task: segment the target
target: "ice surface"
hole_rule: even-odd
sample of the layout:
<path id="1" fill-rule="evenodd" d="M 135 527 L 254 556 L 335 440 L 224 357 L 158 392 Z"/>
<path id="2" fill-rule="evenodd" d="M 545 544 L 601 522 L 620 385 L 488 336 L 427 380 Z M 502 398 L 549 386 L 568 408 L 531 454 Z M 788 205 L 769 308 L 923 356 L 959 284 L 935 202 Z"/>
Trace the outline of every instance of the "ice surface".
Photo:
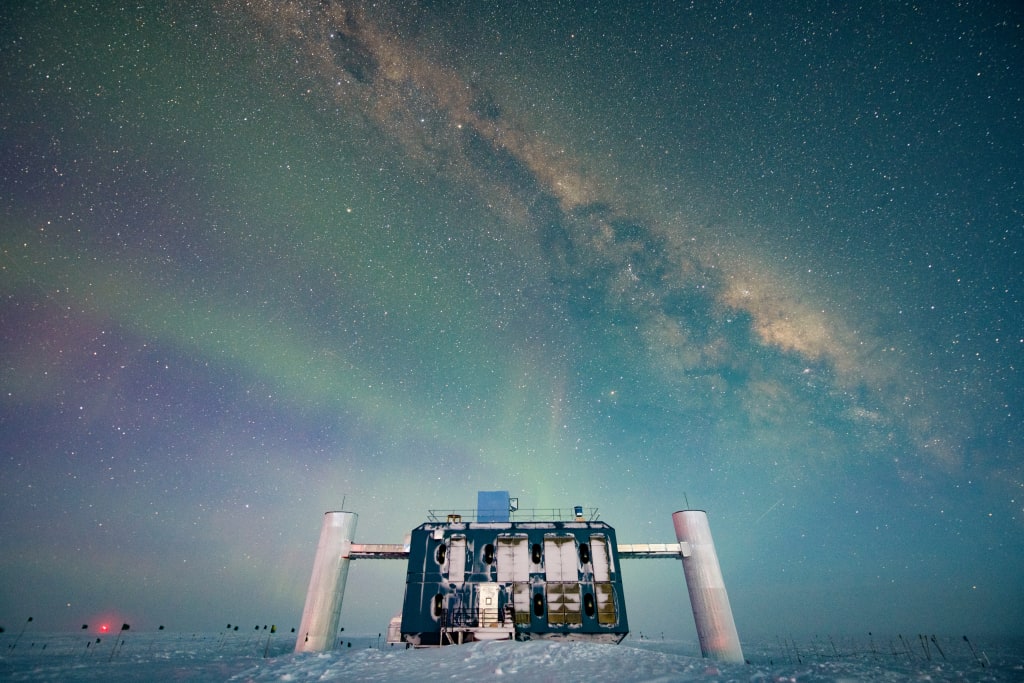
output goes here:
<path id="1" fill-rule="evenodd" d="M 462 646 L 418 650 L 386 645 L 377 636 L 354 638 L 340 649 L 324 653 L 293 654 L 294 636 L 288 633 L 269 634 L 263 630 L 247 633 L 206 634 L 130 633 L 121 641 L 112 636 L 101 640 L 82 634 L 25 635 L 13 649 L 14 635 L 0 634 L 0 680 L 7 681 L 324 681 L 385 681 L 399 683 L 432 680 L 460 681 L 501 680 L 527 683 L 617 681 L 746 681 L 1018 681 L 1024 680 L 1024 648 L 1021 643 L 972 642 L 974 651 L 960 638 L 939 638 L 934 645 L 927 638 L 875 639 L 797 642 L 781 639 L 766 644 L 742 644 L 751 664 L 718 664 L 700 658 L 696 642 L 630 639 L 620 645 L 549 641 L 476 643 Z"/>

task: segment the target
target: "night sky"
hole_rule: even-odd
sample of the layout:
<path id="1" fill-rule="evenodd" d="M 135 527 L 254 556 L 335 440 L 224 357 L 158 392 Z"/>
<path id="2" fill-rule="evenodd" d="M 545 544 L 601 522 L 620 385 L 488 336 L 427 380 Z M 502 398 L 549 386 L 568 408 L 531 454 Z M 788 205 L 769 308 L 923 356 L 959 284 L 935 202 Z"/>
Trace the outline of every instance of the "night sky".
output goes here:
<path id="1" fill-rule="evenodd" d="M 217 3 L 6 2 L 0 10 L 0 626 L 57 630 L 121 618 L 135 629 L 218 630 L 228 623 L 298 626 L 324 510 L 359 512 L 356 542 L 394 543 L 435 509 L 475 507 L 477 490 L 508 489 L 524 508 L 595 507 L 627 543 L 675 541 L 670 513 L 688 506 L 708 510 L 741 639 L 792 634 L 921 633 L 1019 635 L 1024 627 L 1024 13 L 1015 3 L 931 3 L 715 2 L 309 2 L 227 0 Z M 681 566 L 670 560 L 629 560 L 622 567 L 633 632 L 688 638 L 694 634 Z M 351 568 L 342 621 L 349 632 L 380 632 L 401 606 L 405 569 L 402 562 L 358 561 Z"/>

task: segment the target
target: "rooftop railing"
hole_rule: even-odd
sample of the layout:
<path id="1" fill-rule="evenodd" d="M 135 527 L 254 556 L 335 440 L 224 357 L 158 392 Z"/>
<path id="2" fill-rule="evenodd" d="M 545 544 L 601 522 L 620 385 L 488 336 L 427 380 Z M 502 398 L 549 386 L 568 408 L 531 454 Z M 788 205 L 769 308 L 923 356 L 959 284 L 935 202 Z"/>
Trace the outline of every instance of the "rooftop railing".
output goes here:
<path id="1" fill-rule="evenodd" d="M 566 508 L 549 508 L 517 509 L 509 511 L 509 521 L 518 522 L 541 521 L 595 521 L 599 519 L 598 508 L 594 507 L 573 506 Z M 457 509 L 453 510 L 431 509 L 428 513 L 428 521 L 454 523 L 467 522 L 479 522 L 481 516 L 477 509 Z M 496 511 L 485 510 L 483 516 L 490 522 L 497 515 Z"/>

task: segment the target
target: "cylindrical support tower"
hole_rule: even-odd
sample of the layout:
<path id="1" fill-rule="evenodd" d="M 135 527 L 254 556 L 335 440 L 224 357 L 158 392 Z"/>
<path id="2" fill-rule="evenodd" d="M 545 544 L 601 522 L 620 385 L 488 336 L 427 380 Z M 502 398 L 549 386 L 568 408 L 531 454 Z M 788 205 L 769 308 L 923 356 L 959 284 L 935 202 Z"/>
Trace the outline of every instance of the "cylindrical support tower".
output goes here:
<path id="1" fill-rule="evenodd" d="M 338 634 L 340 615 L 350 560 L 350 553 L 358 515 L 352 512 L 332 511 L 325 514 L 295 649 L 296 652 L 316 652 L 331 649 Z"/>
<path id="2" fill-rule="evenodd" d="M 673 521 L 677 538 L 681 545 L 683 567 L 702 655 L 726 662 L 744 663 L 738 635 L 706 514 L 699 510 L 684 510 L 673 513 Z"/>

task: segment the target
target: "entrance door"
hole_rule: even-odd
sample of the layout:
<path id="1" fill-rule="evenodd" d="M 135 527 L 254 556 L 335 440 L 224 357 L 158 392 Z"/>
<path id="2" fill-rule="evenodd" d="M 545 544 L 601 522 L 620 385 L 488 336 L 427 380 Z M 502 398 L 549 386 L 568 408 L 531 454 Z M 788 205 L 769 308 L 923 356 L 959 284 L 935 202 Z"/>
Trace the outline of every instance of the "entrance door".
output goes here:
<path id="1" fill-rule="evenodd" d="M 490 582 L 477 584 L 477 592 L 478 626 L 485 627 L 497 628 L 499 625 L 499 584 Z"/>

